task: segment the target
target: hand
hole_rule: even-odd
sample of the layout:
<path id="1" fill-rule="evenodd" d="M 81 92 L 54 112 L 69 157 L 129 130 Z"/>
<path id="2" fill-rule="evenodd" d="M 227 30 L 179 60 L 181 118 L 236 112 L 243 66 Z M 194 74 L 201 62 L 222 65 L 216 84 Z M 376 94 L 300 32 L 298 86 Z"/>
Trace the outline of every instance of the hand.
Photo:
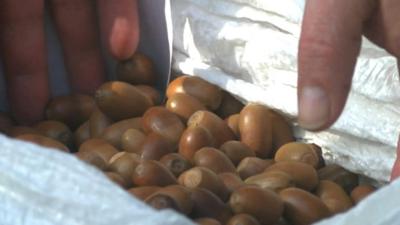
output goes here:
<path id="1" fill-rule="evenodd" d="M 334 123 L 341 113 L 344 107 L 349 91 L 357 57 L 360 50 L 362 34 L 373 42 L 382 47 L 399 59 L 400 55 L 400 0 L 307 0 L 299 48 L 299 77 L 298 81 L 299 115 L 299 122 L 302 127 L 311 130 L 324 130 Z M 395 166 L 393 174 L 396 175 L 400 173 L 400 158 Z"/>
<path id="2" fill-rule="evenodd" d="M 69 82 L 72 92 L 91 94 L 105 80 L 105 70 L 100 48 L 100 41 L 97 28 L 99 25 L 102 40 L 113 57 L 120 60 L 125 59 L 132 55 L 136 49 L 138 43 L 139 35 L 137 0 L 120 0 L 116 1 L 104 0 L 50 0 L 48 8 L 54 22 L 63 50 L 64 59 L 69 78 Z M 12 112 L 18 122 L 28 124 L 42 119 L 45 106 L 49 98 L 49 91 L 48 72 L 44 23 L 45 0 L 0 0 L 0 52 L 6 76 L 8 97 Z"/>

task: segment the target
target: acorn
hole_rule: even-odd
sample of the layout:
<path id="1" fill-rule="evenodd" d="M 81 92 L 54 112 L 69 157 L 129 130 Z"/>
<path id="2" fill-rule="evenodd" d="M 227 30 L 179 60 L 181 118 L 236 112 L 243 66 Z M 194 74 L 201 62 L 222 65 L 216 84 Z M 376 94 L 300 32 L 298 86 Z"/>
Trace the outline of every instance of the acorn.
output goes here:
<path id="1" fill-rule="evenodd" d="M 371 194 L 376 190 L 376 188 L 370 185 L 363 184 L 365 185 L 359 185 L 354 188 L 351 192 L 351 199 L 353 200 L 354 204 L 357 204 Z"/>
<path id="2" fill-rule="evenodd" d="M 317 196 L 323 201 L 330 211 L 332 215 L 339 213 L 344 212 L 351 208 L 353 205 L 352 201 L 350 197 L 344 190 L 342 187 L 332 181 L 326 180 L 321 180 L 318 185 L 315 192 L 316 196 Z"/>
<path id="3" fill-rule="evenodd" d="M 213 218 L 219 221 L 220 223 L 225 224 L 229 219 L 232 215 L 232 213 L 228 206 L 218 197 L 213 193 L 207 189 L 199 188 L 195 188 L 191 190 L 191 198 L 193 201 L 193 206 L 192 211 L 190 215 L 191 218 L 196 219 L 200 218 L 207 217 Z"/>
<path id="4" fill-rule="evenodd" d="M 243 143 L 239 141 L 233 140 L 225 142 L 221 147 L 220 146 L 221 151 L 225 153 L 225 154 L 232 162 L 236 167 L 240 162 L 242 160 L 247 157 L 253 157 L 256 155 L 255 154 L 248 146 Z"/>
<path id="5" fill-rule="evenodd" d="M 231 129 L 228 126 L 225 121 L 220 118 L 215 114 L 211 112 L 207 111 L 197 111 L 190 117 L 187 123 L 188 128 L 189 127 L 195 127 L 199 126 L 203 127 L 209 131 L 212 137 L 214 137 L 216 146 L 220 146 L 227 141 L 236 139 L 235 138 L 235 136 Z"/>
<path id="6" fill-rule="evenodd" d="M 294 182 L 295 182 L 296 186 L 305 190 L 310 191 L 314 189 L 318 184 L 319 180 L 318 181 L 318 176 L 316 170 L 310 165 L 305 163 L 293 161 L 283 161 L 281 162 L 277 162 L 266 169 L 265 172 L 273 171 L 275 170 L 282 171 L 288 174 L 292 177 Z"/>
<path id="7" fill-rule="evenodd" d="M 186 171 L 179 176 L 178 180 L 179 184 L 189 188 L 204 188 L 214 193 L 224 201 L 229 197 L 229 193 L 227 189 L 221 179 L 211 170 L 207 168 L 203 167 L 195 167 Z"/>
<path id="8" fill-rule="evenodd" d="M 164 108 L 159 106 L 149 108 L 143 115 L 142 118 L 142 127 L 144 132 L 148 134 L 152 132 L 156 133 L 162 136 L 174 145 L 177 145 L 182 134 L 185 129 L 185 126 L 178 116 Z"/>
<path id="9" fill-rule="evenodd" d="M 195 98 L 187 94 L 179 93 L 177 93 L 169 97 L 166 103 L 166 108 L 170 111 L 174 113 L 179 116 L 182 121 L 186 123 L 187 121 L 191 116 L 193 114 L 197 111 L 202 110 L 206 110 L 206 107 L 199 101 Z"/>
<path id="10" fill-rule="evenodd" d="M 261 225 L 256 218 L 248 214 L 238 214 L 234 216 L 228 221 L 227 225 Z"/>
<path id="11" fill-rule="evenodd" d="M 187 215 L 192 211 L 193 205 L 193 201 L 191 198 L 189 189 L 179 185 L 172 185 L 160 189 L 146 198 L 145 202 L 151 206 L 157 209 L 172 208 L 181 213 Z"/>
<path id="12" fill-rule="evenodd" d="M 348 193 L 350 193 L 358 184 L 358 176 L 355 174 L 349 171 L 338 165 L 332 164 L 324 167 L 318 170 L 318 176 L 320 180 L 330 180 L 338 184 Z"/>
<path id="13" fill-rule="evenodd" d="M 157 161 L 151 160 L 146 160 L 139 163 L 136 167 L 132 176 L 133 182 L 137 186 L 161 186 L 161 187 L 170 185 L 177 184 L 177 181 L 175 177 L 164 165 Z"/>
<path id="14" fill-rule="evenodd" d="M 46 108 L 45 112 L 47 120 L 54 120 L 62 122 L 68 126 L 73 130 L 74 130 L 80 125 L 84 122 L 88 120 L 91 114 L 95 108 L 95 101 L 91 96 L 79 94 L 71 94 L 73 95 L 60 96 L 53 98 L 49 103 Z"/>
<path id="15" fill-rule="evenodd" d="M 172 96 L 177 93 L 184 93 L 193 96 L 206 106 L 209 110 L 216 110 L 221 103 L 222 99 L 222 92 L 220 88 L 198 77 L 192 76 L 181 76 L 172 81 L 168 86 L 166 94 L 169 99 Z"/>
<path id="16" fill-rule="evenodd" d="M 274 164 L 274 161 L 270 159 L 262 159 L 255 157 L 247 157 L 243 159 L 242 159 L 238 165 L 236 169 L 237 172 L 243 180 L 247 179 L 249 177 L 263 172 L 265 169 Z"/>
<path id="17" fill-rule="evenodd" d="M 178 152 L 186 159 L 190 161 L 194 160 L 193 159 L 194 154 L 203 147 L 211 147 L 215 146 L 215 141 L 213 137 L 210 132 L 206 129 L 200 126 L 195 126 L 197 127 L 188 127 L 183 133 L 180 140 Z"/>
<path id="18" fill-rule="evenodd" d="M 278 195 L 272 191 L 253 186 L 244 186 L 234 191 L 230 197 L 229 204 L 231 208 L 235 214 L 244 213 L 248 214 L 255 217 L 261 224 L 274 224 L 278 222 L 282 214 L 283 214 L 284 206 L 282 201 Z"/>
<path id="19" fill-rule="evenodd" d="M 55 149 L 65 152 L 70 152 L 70 150 L 62 143 L 54 139 L 52 139 L 42 135 L 30 134 L 24 134 L 16 137 L 15 138 L 20 140 L 30 142 L 41 146 L 44 147 Z"/>
<path id="20" fill-rule="evenodd" d="M 206 167 L 212 170 L 216 173 L 230 172 L 235 173 L 236 171 L 235 167 L 228 157 L 222 152 L 219 150 L 215 148 L 209 147 L 203 147 L 195 153 L 193 158 L 194 164 L 194 165 L 199 166 Z"/>
<path id="21" fill-rule="evenodd" d="M 126 187 L 130 187 L 133 185 L 132 176 L 134 171 L 136 167 L 140 162 L 140 159 L 138 154 L 125 152 L 120 152 L 112 156 L 108 163 L 109 164 L 108 169 L 109 171 L 114 172 L 120 175 L 126 185 Z"/>
<path id="22" fill-rule="evenodd" d="M 320 164 L 321 166 L 320 157 L 311 145 L 309 144 L 298 142 L 291 142 L 285 144 L 279 148 L 275 154 L 274 160 L 277 162 L 284 161 L 296 161 L 305 163 L 309 164 L 315 168 L 318 168 Z"/>
<path id="23" fill-rule="evenodd" d="M 142 161 L 143 160 L 158 160 L 165 155 L 171 153 L 176 152 L 176 150 L 171 143 L 162 136 L 156 133 L 150 133 L 144 140 L 140 148 L 140 153 Z"/>
<path id="24" fill-rule="evenodd" d="M 164 155 L 159 161 L 165 166 L 177 177 L 183 173 L 185 171 L 186 171 L 192 167 L 191 163 L 181 155 L 177 153 L 171 153 Z"/>
<path id="25" fill-rule="evenodd" d="M 141 130 L 142 128 L 141 121 L 141 117 L 135 117 L 128 119 L 119 121 L 119 122 L 114 123 L 103 130 L 102 135 L 101 133 L 101 138 L 104 139 L 115 147 L 115 148 L 120 149 L 122 148 L 122 142 L 121 144 L 122 139 L 122 135 L 129 129 L 134 129 Z"/>
<path id="26" fill-rule="evenodd" d="M 308 192 L 298 188 L 291 187 L 281 191 L 279 194 L 284 203 L 285 207 L 284 214 L 284 218 L 294 225 L 307 225 L 312 224 L 331 215 L 327 207 L 319 198 Z"/>
<path id="27" fill-rule="evenodd" d="M 161 189 L 161 187 L 155 186 L 143 186 L 139 187 L 135 187 L 128 189 L 128 192 L 132 195 L 140 200 L 145 201 L 145 199 L 157 191 Z"/>
<path id="28" fill-rule="evenodd" d="M 134 86 L 128 83 L 119 81 L 110 81 L 101 85 L 96 91 L 95 96 L 95 100 L 97 105 L 100 110 L 113 120 L 118 121 L 134 117 L 140 116 L 149 108 L 153 106 L 153 102 L 149 97 L 145 95 L 139 90 Z"/>
<path id="29" fill-rule="evenodd" d="M 266 158 L 272 155 L 273 149 L 272 140 L 272 122 L 270 116 L 270 110 L 265 106 L 258 104 L 249 104 L 244 107 L 240 113 L 239 122 L 240 140 L 256 153 L 257 156 L 261 158 Z"/>
<path id="30" fill-rule="evenodd" d="M 67 146 L 71 147 L 72 145 L 72 139 L 73 141 L 72 133 L 69 127 L 63 123 L 58 121 L 50 120 L 46 120 L 40 122 L 35 125 L 35 129 L 45 136 L 58 141 L 62 143 Z"/>
<path id="31" fill-rule="evenodd" d="M 154 65 L 151 59 L 147 56 L 141 53 L 137 52 L 128 59 L 124 60 L 118 62 L 116 72 L 116 76 L 118 80 L 130 83 L 131 84 L 139 84 L 154 85 L 156 78 L 156 73 Z"/>
<path id="32" fill-rule="evenodd" d="M 280 191 L 289 187 L 295 187 L 296 185 L 293 179 L 290 175 L 283 171 L 275 170 L 273 170 L 273 171 L 261 173 L 250 177 L 248 178 L 244 181 L 246 184 L 255 185 L 259 187 L 264 189 L 268 189 L 278 193 Z"/>

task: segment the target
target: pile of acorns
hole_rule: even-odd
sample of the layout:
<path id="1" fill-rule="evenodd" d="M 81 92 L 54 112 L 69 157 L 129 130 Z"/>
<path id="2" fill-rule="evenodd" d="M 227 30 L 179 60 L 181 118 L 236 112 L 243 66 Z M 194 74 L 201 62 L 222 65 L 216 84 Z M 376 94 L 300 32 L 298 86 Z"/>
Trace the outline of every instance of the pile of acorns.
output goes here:
<path id="1" fill-rule="evenodd" d="M 95 96 L 75 95 L 56 97 L 47 105 L 46 120 L 31 127 L 13 126 L 5 116 L 1 117 L 2 130 L 9 136 L 72 153 L 82 160 L 102 170 L 109 178 L 136 197 L 157 209 L 171 208 L 203 225 L 274 225 L 281 224 L 306 225 L 347 210 L 375 189 L 370 185 L 358 185 L 358 176 L 336 165 L 324 165 L 321 150 L 317 145 L 295 142 L 289 123 L 278 113 L 260 104 L 249 104 L 245 106 L 229 94 L 216 86 L 197 77 L 181 76 L 171 82 L 166 93 L 168 99 L 163 106 L 158 90 L 152 87 L 156 77 L 151 61 L 138 52 L 129 60 L 118 64 L 118 80 L 105 83 L 96 91 Z"/>

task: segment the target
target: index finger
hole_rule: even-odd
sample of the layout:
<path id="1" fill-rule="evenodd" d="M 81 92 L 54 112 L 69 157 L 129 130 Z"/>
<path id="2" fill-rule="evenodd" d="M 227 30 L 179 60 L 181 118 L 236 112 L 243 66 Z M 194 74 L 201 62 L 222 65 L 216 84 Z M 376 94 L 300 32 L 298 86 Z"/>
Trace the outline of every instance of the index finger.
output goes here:
<path id="1" fill-rule="evenodd" d="M 19 0 L 1 0 L 0 5 L 0 53 L 2 56 L 6 76 L 8 97 L 12 111 L 17 121 L 24 124 L 28 124 L 42 118 L 44 108 L 49 96 L 49 89 L 47 75 L 47 68 L 43 19 L 44 9 L 44 4 L 43 0 L 33 0 L 29 1 Z"/>
<path id="2" fill-rule="evenodd" d="M 299 116 L 299 124 L 303 127 L 310 130 L 320 130 L 328 127 L 335 122 L 343 110 L 350 88 L 351 80 L 360 48 L 364 22 L 369 18 L 374 8 L 374 0 L 307 0 L 306 7 L 302 27 L 299 49 L 298 69 L 299 73 L 298 82 Z"/>

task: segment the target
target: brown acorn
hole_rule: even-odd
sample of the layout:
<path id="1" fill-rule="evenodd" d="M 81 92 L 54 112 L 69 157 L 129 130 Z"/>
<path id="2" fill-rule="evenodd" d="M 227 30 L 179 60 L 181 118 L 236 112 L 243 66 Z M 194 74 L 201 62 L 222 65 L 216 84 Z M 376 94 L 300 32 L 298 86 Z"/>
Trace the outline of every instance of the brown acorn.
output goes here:
<path id="1" fill-rule="evenodd" d="M 137 165 L 135 169 L 132 177 L 133 179 L 133 183 L 137 186 L 161 186 L 161 187 L 170 185 L 177 184 L 177 181 L 175 177 L 164 165 L 157 161 L 151 160 L 144 160 Z"/>
<path id="2" fill-rule="evenodd" d="M 247 179 L 249 177 L 263 172 L 265 169 L 274 164 L 274 161 L 270 159 L 262 159 L 255 157 L 247 157 L 242 160 L 241 160 L 236 169 L 237 172 L 243 180 Z"/>
<path id="3" fill-rule="evenodd" d="M 193 201 L 191 198 L 191 194 L 189 190 L 185 187 L 178 185 L 172 185 L 160 189 L 146 198 L 145 202 L 150 205 L 158 209 L 168 208 L 172 208 L 181 213 L 187 216 L 192 210 L 193 205 Z"/>
<path id="4" fill-rule="evenodd" d="M 255 217 L 261 224 L 274 224 L 278 222 L 280 218 L 283 213 L 284 207 L 283 203 L 279 196 L 275 192 L 257 187 L 253 186 L 244 186 L 234 191 L 230 197 L 229 204 L 231 208 L 235 214 L 244 213 L 248 214 Z"/>
<path id="5" fill-rule="evenodd" d="M 261 225 L 256 218 L 248 214 L 238 214 L 234 216 L 228 221 L 227 225 Z"/>
<path id="6" fill-rule="evenodd" d="M 230 172 L 235 173 L 236 171 L 235 167 L 231 161 L 224 153 L 219 150 L 215 148 L 209 147 L 203 147 L 195 153 L 193 158 L 194 164 L 194 165 L 199 166 L 206 167 L 210 169 L 216 173 Z"/>
<path id="7" fill-rule="evenodd" d="M 288 220 L 291 224 L 296 225 L 308 225 L 314 223 L 331 215 L 327 207 L 319 198 L 312 194 L 308 192 L 301 189 L 292 187 L 293 188 L 288 188 L 280 192 L 279 194 L 285 205 L 284 218 Z"/>
<path id="8" fill-rule="evenodd" d="M 230 92 L 223 91 L 223 94 L 222 101 L 216 112 L 221 118 L 226 118 L 234 114 L 236 114 L 240 113 L 240 112 L 244 106 L 243 103 L 238 100 L 229 93 Z"/>
<path id="9" fill-rule="evenodd" d="M 171 143 L 162 136 L 156 133 L 150 133 L 144 140 L 140 148 L 140 153 L 142 161 L 143 160 L 158 160 L 165 155 L 171 153 L 176 152 L 176 150 Z"/>
<path id="10" fill-rule="evenodd" d="M 211 218 L 199 218 L 193 221 L 195 222 L 195 223 L 199 225 L 221 225 L 221 224 L 218 220 Z"/>
<path id="11" fill-rule="evenodd" d="M 161 104 L 162 98 L 160 92 L 156 89 L 151 86 L 145 85 L 135 85 L 135 87 L 150 99 L 152 100 L 153 104 L 153 105 L 157 105 Z"/>
<path id="12" fill-rule="evenodd" d="M 122 120 L 118 122 L 114 123 L 103 130 L 101 137 L 118 149 L 122 149 L 121 138 L 122 136 L 126 130 L 131 129 L 136 129 L 141 130 L 141 117 L 136 117 L 130 119 Z"/>
<path id="13" fill-rule="evenodd" d="M 58 141 L 54 139 L 52 139 L 42 135 L 30 134 L 24 134 L 16 137 L 16 139 L 17 139 L 33 143 L 39 145 L 43 147 L 51 148 L 66 152 L 70 152 L 70 150 L 65 145 Z"/>
<path id="14" fill-rule="evenodd" d="M 73 139 L 75 147 L 79 148 L 80 145 L 85 141 L 89 139 L 90 139 L 90 132 L 89 121 L 86 121 L 77 128 L 73 134 Z"/>
<path id="15" fill-rule="evenodd" d="M 161 187 L 155 186 L 143 186 L 139 187 L 135 187 L 128 189 L 128 192 L 132 195 L 139 199 L 139 200 L 146 201 L 144 200 L 152 194 L 161 189 Z"/>
<path id="16" fill-rule="evenodd" d="M 72 146 L 72 133 L 69 127 L 61 122 L 52 120 L 45 120 L 47 121 L 42 121 L 38 123 L 35 125 L 35 129 L 37 130 L 45 136 L 58 141 L 62 143 L 67 146 Z"/>
<path id="17" fill-rule="evenodd" d="M 103 84 L 96 90 L 95 96 L 95 100 L 97 105 L 100 110 L 113 120 L 118 121 L 134 117 L 140 116 L 149 108 L 153 106 L 153 102 L 149 97 L 145 95 L 139 90 L 134 86 L 128 83 L 119 81 L 111 81 Z"/>
<path id="18" fill-rule="evenodd" d="M 273 151 L 272 138 L 273 131 L 272 127 L 272 123 L 270 115 L 271 114 L 270 110 L 265 106 L 258 104 L 250 104 L 245 106 L 240 113 L 239 123 L 240 139 L 243 143 L 250 147 L 256 154 L 259 158 L 265 158 L 270 157 Z"/>
<path id="19" fill-rule="evenodd" d="M 280 147 L 277 151 L 275 155 L 274 159 L 276 162 L 285 161 L 296 161 L 305 163 L 309 164 L 315 168 L 318 168 L 321 164 L 320 160 L 320 156 L 316 153 L 312 146 L 309 144 L 298 142 L 289 142 Z"/>
<path id="20" fill-rule="evenodd" d="M 225 142 L 221 147 L 220 146 L 221 151 L 225 153 L 227 157 L 231 160 L 234 165 L 237 166 L 244 158 L 249 157 L 253 157 L 256 155 L 255 154 L 248 146 L 243 143 L 239 141 L 233 140 Z"/>
<path id="21" fill-rule="evenodd" d="M 342 187 L 332 181 L 326 180 L 321 180 L 318 185 L 316 189 L 315 194 L 323 201 L 330 211 L 332 215 L 346 211 L 352 207 L 353 205 L 352 201 L 350 197 L 344 190 Z"/>
<path id="22" fill-rule="evenodd" d="M 103 131 L 109 126 L 113 123 L 113 121 L 101 111 L 97 108 L 92 112 L 92 113 L 89 119 L 89 124 L 90 136 L 94 138 L 99 137 L 100 137 Z"/>
<path id="23" fill-rule="evenodd" d="M 355 204 L 357 204 L 371 194 L 376 190 L 376 188 L 370 185 L 369 185 L 363 184 L 365 185 L 360 185 L 355 187 L 351 192 L 351 198 Z"/>
<path id="24" fill-rule="evenodd" d="M 152 132 L 156 133 L 162 136 L 174 145 L 177 145 L 182 134 L 185 129 L 185 126 L 178 116 L 164 108 L 165 107 L 156 106 L 150 108 L 143 114 L 142 119 L 142 127 L 144 132 L 148 134 Z"/>
<path id="25" fill-rule="evenodd" d="M 334 164 L 330 164 L 318 170 L 318 176 L 320 180 L 330 180 L 338 184 L 348 193 L 350 193 L 358 184 L 358 176 L 355 174 L 349 171 L 338 165 Z"/>
<path id="26" fill-rule="evenodd" d="M 171 153 L 164 155 L 159 161 L 165 166 L 177 177 L 183 173 L 185 171 L 191 168 L 192 166 L 190 162 L 181 155 L 177 153 Z"/>
<path id="27" fill-rule="evenodd" d="M 140 156 L 134 153 L 123 152 L 119 152 L 112 156 L 108 163 L 109 164 L 108 169 L 109 171 L 114 172 L 120 175 L 124 181 L 126 185 L 126 187 L 130 187 L 133 185 L 132 176 L 134 171 L 136 167 L 139 164 L 140 160 Z"/>
<path id="28" fill-rule="evenodd" d="M 283 171 L 275 170 L 273 170 L 273 171 L 261 173 L 250 177 L 243 181 L 247 184 L 251 185 L 255 185 L 259 187 L 264 189 L 268 189 L 278 193 L 280 191 L 286 188 L 291 187 L 295 187 L 296 185 L 293 179 L 290 175 Z"/>
<path id="29" fill-rule="evenodd" d="M 275 170 L 282 171 L 288 174 L 292 177 L 294 182 L 295 182 L 296 186 L 305 190 L 310 191 L 314 189 L 318 184 L 319 180 L 318 181 L 318 176 L 316 170 L 310 165 L 305 163 L 293 161 L 283 161 L 281 162 L 277 162 L 266 169 L 265 172 L 273 171 Z"/>
<path id="30" fill-rule="evenodd" d="M 121 146 L 123 150 L 134 153 L 141 154 L 141 147 L 146 138 L 146 135 L 141 131 L 137 129 L 128 129 L 122 134 L 121 139 Z"/>
<path id="31" fill-rule="evenodd" d="M 225 119 L 226 122 L 228 126 L 233 132 L 238 139 L 240 138 L 239 123 L 240 114 L 233 114 Z"/>
<path id="32" fill-rule="evenodd" d="M 245 185 L 245 184 L 241 178 L 236 174 L 227 172 L 228 173 L 222 173 L 218 174 L 219 178 L 221 179 L 225 186 L 228 191 L 229 195 L 234 191 L 239 188 Z"/>
<path id="33" fill-rule="evenodd" d="M 189 188 L 204 188 L 214 193 L 224 201 L 229 197 L 229 193 L 227 189 L 221 179 L 211 170 L 207 168 L 203 167 L 194 167 L 186 171 L 181 174 L 178 179 L 179 184 Z"/>
<path id="34" fill-rule="evenodd" d="M 166 103 L 166 108 L 180 117 L 182 121 L 187 122 L 191 115 L 200 110 L 206 110 L 206 107 L 199 101 L 196 98 L 184 93 L 177 93 L 168 98 L 168 99 Z"/>
<path id="35" fill-rule="evenodd" d="M 116 72 L 116 76 L 118 80 L 130 83 L 131 84 L 144 84 L 151 85 L 155 83 L 156 78 L 156 74 L 154 65 L 151 59 L 142 53 L 137 52 L 128 59 L 118 62 Z"/>
<path id="36" fill-rule="evenodd" d="M 232 213 L 228 206 L 218 197 L 215 194 L 208 190 L 203 188 L 195 188 L 191 190 L 191 197 L 194 203 L 190 217 L 194 219 L 206 217 L 214 218 L 223 224 L 227 222 L 232 215 Z"/>
<path id="37" fill-rule="evenodd" d="M 215 146 L 215 141 L 213 137 L 210 132 L 206 129 L 200 126 L 195 126 L 197 127 L 188 127 L 183 133 L 180 140 L 178 152 L 186 159 L 190 161 L 194 160 L 193 159 L 194 154 L 203 147 L 211 147 Z"/>
<path id="38" fill-rule="evenodd" d="M 71 94 L 73 95 L 60 96 L 53 98 L 49 103 L 46 108 L 46 118 L 49 120 L 54 120 L 62 122 L 68 126 L 73 130 L 74 130 L 80 125 L 84 122 L 88 120 L 92 112 L 95 108 L 95 104 L 94 100 L 91 96 L 79 94 Z"/>
<path id="39" fill-rule="evenodd" d="M 167 89 L 167 97 L 169 98 L 177 93 L 184 93 L 192 96 L 196 98 L 201 102 L 208 108 L 211 110 L 216 110 L 219 106 L 222 100 L 222 92 L 220 88 L 198 77 L 190 76 L 181 76 L 172 81 L 169 85 Z"/>
<path id="40" fill-rule="evenodd" d="M 225 121 L 220 118 L 215 114 L 211 112 L 207 111 L 197 111 L 190 117 L 187 123 L 188 128 L 189 127 L 194 127 L 201 126 L 208 130 L 215 140 L 215 146 L 219 146 L 226 142 L 227 141 L 236 139 L 235 138 L 235 136 L 233 132 L 228 126 Z"/>

